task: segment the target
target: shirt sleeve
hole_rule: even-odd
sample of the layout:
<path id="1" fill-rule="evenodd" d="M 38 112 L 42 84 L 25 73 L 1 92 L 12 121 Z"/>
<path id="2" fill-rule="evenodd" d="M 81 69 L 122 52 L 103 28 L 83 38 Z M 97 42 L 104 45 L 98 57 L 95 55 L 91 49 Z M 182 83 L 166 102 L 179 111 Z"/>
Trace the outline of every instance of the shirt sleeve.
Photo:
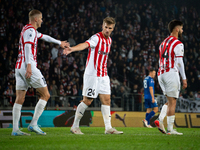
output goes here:
<path id="1" fill-rule="evenodd" d="M 186 78 L 184 65 L 183 60 L 183 59 L 184 58 L 180 57 L 176 59 L 177 61 L 177 67 L 180 73 L 183 80 L 187 79 Z"/>
<path id="2" fill-rule="evenodd" d="M 149 83 L 149 87 L 154 87 L 154 80 L 152 79 L 148 80 L 151 81 Z"/>
<path id="3" fill-rule="evenodd" d="M 42 34 L 41 39 L 47 42 L 56 44 L 61 45 L 61 41 L 53 38 L 48 35 Z"/>
<path id="4" fill-rule="evenodd" d="M 34 40 L 36 35 L 35 30 L 30 28 L 31 29 L 27 29 L 24 33 L 23 35 L 24 43 L 24 44 L 29 43 L 30 44 L 34 44 Z"/>
<path id="5" fill-rule="evenodd" d="M 174 48 L 174 52 L 176 57 L 183 57 L 184 55 L 184 46 L 181 42 L 181 44 L 179 44 Z"/>
<path id="6" fill-rule="evenodd" d="M 37 38 L 39 39 L 43 37 L 43 34 L 37 31 Z"/>
<path id="7" fill-rule="evenodd" d="M 30 63 L 31 57 L 30 59 L 31 55 L 31 44 L 27 43 L 25 45 L 25 62 L 26 64 L 30 64 L 31 62 Z"/>
<path id="8" fill-rule="evenodd" d="M 99 39 L 97 35 L 92 35 L 94 36 L 90 37 L 91 38 L 87 40 L 86 43 L 88 43 L 90 48 L 92 48 L 96 47 Z"/>

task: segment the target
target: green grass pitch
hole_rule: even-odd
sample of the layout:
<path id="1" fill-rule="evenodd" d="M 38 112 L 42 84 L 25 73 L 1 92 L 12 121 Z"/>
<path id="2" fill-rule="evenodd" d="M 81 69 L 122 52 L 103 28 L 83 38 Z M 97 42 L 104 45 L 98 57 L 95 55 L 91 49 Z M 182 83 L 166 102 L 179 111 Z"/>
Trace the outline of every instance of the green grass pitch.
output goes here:
<path id="1" fill-rule="evenodd" d="M 185 150 L 200 150 L 200 128 L 178 128 L 177 130 L 183 133 L 183 136 L 173 135 L 166 135 L 159 132 L 157 128 L 151 128 L 153 129 L 146 128 L 120 127 L 115 129 L 124 131 L 124 134 L 120 135 L 104 135 L 104 127 L 80 127 L 84 135 L 75 135 L 70 133 L 70 127 L 55 127 L 53 128 L 41 128 L 48 134 L 45 136 L 36 134 L 31 131 L 31 136 L 11 136 L 11 130 L 13 129 L 8 128 L 0 129 L 0 150 L 138 150 Z M 21 131 L 28 132 L 27 128 Z"/>

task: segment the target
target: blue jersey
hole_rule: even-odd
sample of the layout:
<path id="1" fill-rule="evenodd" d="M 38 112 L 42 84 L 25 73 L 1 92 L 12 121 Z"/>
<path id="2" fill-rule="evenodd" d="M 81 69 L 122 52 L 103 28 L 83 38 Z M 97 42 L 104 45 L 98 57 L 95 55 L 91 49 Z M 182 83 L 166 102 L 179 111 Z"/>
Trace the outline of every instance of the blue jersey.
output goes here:
<path id="1" fill-rule="evenodd" d="M 143 83 L 144 85 L 144 99 L 151 99 L 152 101 L 152 98 L 150 92 L 149 87 L 153 87 L 153 95 L 154 93 L 154 81 L 152 77 L 148 76 L 144 79 Z"/>

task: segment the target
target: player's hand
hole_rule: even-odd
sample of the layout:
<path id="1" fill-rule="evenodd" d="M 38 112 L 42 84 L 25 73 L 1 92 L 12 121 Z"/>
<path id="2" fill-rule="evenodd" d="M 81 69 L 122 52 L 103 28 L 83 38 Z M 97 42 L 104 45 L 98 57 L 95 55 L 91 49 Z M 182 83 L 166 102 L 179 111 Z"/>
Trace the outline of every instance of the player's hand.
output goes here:
<path id="1" fill-rule="evenodd" d="M 155 100 L 153 96 L 152 101 L 152 103 L 155 103 Z"/>
<path id="2" fill-rule="evenodd" d="M 65 41 L 61 41 L 60 47 L 62 48 L 66 48 L 70 46 L 69 42 Z"/>
<path id="3" fill-rule="evenodd" d="M 63 50 L 63 54 L 66 55 L 70 54 L 72 52 L 72 48 L 70 46 L 68 47 Z"/>
<path id="4" fill-rule="evenodd" d="M 183 88 L 182 86 L 183 89 L 187 88 L 187 80 L 186 79 L 181 81 L 183 82 Z"/>
<path id="5" fill-rule="evenodd" d="M 31 76 L 32 75 L 31 64 L 28 64 L 27 67 L 25 75 L 26 79 L 29 79 Z"/>

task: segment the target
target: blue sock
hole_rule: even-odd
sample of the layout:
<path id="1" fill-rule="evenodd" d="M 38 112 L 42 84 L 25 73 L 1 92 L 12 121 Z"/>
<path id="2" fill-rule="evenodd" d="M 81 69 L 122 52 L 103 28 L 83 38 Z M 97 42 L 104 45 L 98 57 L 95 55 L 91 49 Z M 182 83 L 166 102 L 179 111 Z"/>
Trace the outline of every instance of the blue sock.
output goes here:
<path id="1" fill-rule="evenodd" d="M 148 113 L 146 113 L 146 117 L 145 120 L 146 120 L 148 115 L 150 114 Z"/>
<path id="2" fill-rule="evenodd" d="M 148 123 L 149 124 L 150 124 L 150 120 L 155 114 L 154 110 L 153 112 L 152 110 L 147 117 L 146 118 L 146 119 Z"/>

